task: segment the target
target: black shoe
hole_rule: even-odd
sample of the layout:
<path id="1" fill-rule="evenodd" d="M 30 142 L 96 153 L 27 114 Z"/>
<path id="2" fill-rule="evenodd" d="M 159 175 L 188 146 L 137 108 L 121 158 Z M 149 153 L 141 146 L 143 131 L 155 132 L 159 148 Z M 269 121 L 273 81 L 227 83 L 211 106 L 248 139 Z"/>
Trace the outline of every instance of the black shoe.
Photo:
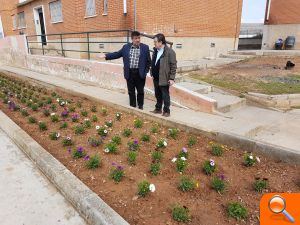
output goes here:
<path id="1" fill-rule="evenodd" d="M 137 107 L 141 110 L 143 110 L 143 106 L 141 106 Z"/>
<path id="2" fill-rule="evenodd" d="M 165 117 L 170 117 L 170 113 L 169 112 L 165 112 L 161 115 Z"/>
<path id="3" fill-rule="evenodd" d="M 161 114 L 162 112 L 162 110 L 155 109 L 155 110 L 149 112 L 156 114 Z"/>

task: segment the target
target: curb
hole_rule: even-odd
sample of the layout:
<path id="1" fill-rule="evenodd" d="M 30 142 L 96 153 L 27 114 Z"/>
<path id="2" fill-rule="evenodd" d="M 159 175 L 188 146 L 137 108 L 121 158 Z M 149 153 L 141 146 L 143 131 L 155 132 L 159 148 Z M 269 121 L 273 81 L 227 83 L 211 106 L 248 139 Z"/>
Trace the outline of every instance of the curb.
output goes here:
<path id="1" fill-rule="evenodd" d="M 74 175 L 63 165 L 57 160 L 16 124 L 0 110 L 0 127 L 38 167 L 45 175 L 57 188 L 63 195 L 74 207 L 87 222 L 89 225 L 130 225 L 122 217 L 109 206 L 96 194 L 91 190 Z"/>
<path id="2" fill-rule="evenodd" d="M 237 149 L 241 149 L 245 151 L 260 153 L 266 156 L 276 160 L 298 165 L 300 165 L 300 152 L 296 152 L 295 150 L 280 146 L 270 144 L 265 142 L 252 139 L 242 136 L 235 134 L 208 130 L 200 127 L 193 127 L 178 121 L 171 121 L 170 119 L 161 117 L 155 116 L 149 112 L 142 111 L 137 109 L 133 109 L 128 106 L 124 106 L 120 105 L 93 97 L 87 94 L 74 91 L 71 89 L 64 89 L 58 86 L 31 78 L 13 73 L 9 71 L 7 71 L 10 75 L 20 79 L 52 89 L 62 91 L 66 93 L 80 97 L 86 98 L 99 103 L 105 104 L 118 110 L 120 110 L 137 115 L 143 117 L 148 120 L 159 123 L 165 126 L 174 127 L 196 135 L 203 135 L 216 141 L 229 146 Z"/>

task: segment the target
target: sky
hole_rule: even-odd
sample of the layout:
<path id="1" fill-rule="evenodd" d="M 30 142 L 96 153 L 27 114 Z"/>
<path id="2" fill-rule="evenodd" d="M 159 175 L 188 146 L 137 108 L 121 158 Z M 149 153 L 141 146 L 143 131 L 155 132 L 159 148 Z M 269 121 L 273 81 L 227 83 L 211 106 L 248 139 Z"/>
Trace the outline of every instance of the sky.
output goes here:
<path id="1" fill-rule="evenodd" d="M 264 21 L 265 12 L 266 4 L 266 0 L 243 0 L 243 6 L 242 19 L 242 23 L 263 23 Z"/>

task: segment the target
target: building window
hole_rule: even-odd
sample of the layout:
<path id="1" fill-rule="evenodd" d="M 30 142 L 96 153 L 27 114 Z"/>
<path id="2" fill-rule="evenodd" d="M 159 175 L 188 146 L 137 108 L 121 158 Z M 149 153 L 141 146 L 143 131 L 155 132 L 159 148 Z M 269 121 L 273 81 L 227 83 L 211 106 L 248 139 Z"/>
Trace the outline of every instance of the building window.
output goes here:
<path id="1" fill-rule="evenodd" d="M 56 0 L 58 1 L 50 2 L 49 4 L 51 19 L 52 23 L 56 23 L 61 22 L 63 21 L 62 8 L 61 0 Z"/>
<path id="2" fill-rule="evenodd" d="M 96 15 L 95 4 L 95 0 L 86 0 L 86 17 L 94 16 Z"/>
<path id="3" fill-rule="evenodd" d="M 13 30 L 16 30 L 17 28 L 17 16 L 15 15 L 12 16 L 13 24 Z"/>
<path id="4" fill-rule="evenodd" d="M 23 12 L 21 12 L 17 14 L 17 25 L 18 29 L 26 28 L 26 26 L 25 13 Z"/>
<path id="5" fill-rule="evenodd" d="M 103 8 L 103 15 L 107 15 L 108 13 L 108 0 L 103 0 L 103 5 L 104 3 Z"/>

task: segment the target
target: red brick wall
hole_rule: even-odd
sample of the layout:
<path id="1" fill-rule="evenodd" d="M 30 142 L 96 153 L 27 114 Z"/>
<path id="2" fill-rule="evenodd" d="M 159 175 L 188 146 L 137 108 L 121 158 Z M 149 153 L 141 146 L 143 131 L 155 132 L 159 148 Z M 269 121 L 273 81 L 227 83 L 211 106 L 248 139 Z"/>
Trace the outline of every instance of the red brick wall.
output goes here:
<path id="1" fill-rule="evenodd" d="M 271 25 L 282 24 L 300 24 L 300 0 L 272 0 L 271 3 L 270 11 L 269 20 L 264 23 Z"/>
<path id="2" fill-rule="evenodd" d="M 13 9 L 16 8 L 17 0 L 0 0 L 0 13 L 3 26 L 3 29 L 5 36 L 13 35 L 17 33 L 13 31 L 13 27 L 12 12 Z"/>

